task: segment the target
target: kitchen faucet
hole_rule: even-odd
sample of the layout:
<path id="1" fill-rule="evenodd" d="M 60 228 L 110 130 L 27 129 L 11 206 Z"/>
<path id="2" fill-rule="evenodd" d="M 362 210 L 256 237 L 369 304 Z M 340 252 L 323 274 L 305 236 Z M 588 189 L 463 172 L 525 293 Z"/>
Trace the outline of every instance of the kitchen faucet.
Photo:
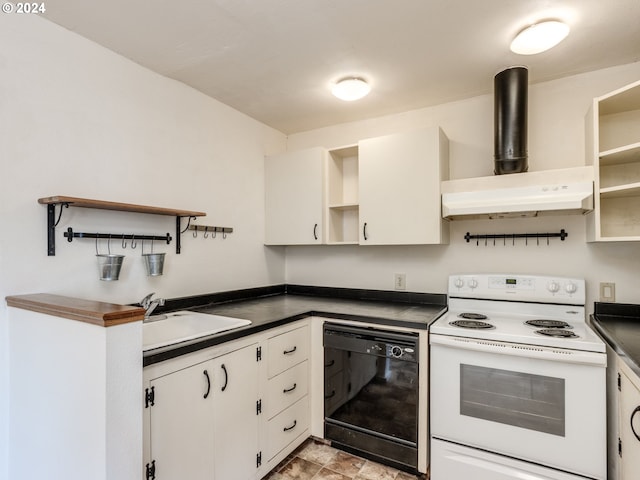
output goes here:
<path id="1" fill-rule="evenodd" d="M 156 292 L 152 292 L 144 297 L 139 303 L 146 310 L 145 314 L 145 318 L 148 318 L 156 307 L 159 305 L 161 306 L 165 304 L 165 299 L 159 298 L 152 300 L 151 299 Z"/>

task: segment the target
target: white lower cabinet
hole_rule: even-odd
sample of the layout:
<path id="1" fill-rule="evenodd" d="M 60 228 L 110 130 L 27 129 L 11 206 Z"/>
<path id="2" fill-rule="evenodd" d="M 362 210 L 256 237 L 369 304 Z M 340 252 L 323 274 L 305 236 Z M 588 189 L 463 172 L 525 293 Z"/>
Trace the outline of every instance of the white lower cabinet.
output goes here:
<path id="1" fill-rule="evenodd" d="M 608 417 L 608 480 L 637 480 L 640 476 L 640 378 L 612 348 L 608 347 L 607 399 Z"/>
<path id="2" fill-rule="evenodd" d="M 214 443 L 213 428 L 214 420 L 213 395 L 204 398 L 210 389 L 206 377 L 213 369 L 213 361 L 207 361 L 152 380 L 148 392 L 153 391 L 154 402 L 148 406 L 150 425 L 148 441 L 151 456 L 145 465 L 145 475 L 150 478 L 151 469 L 156 469 L 158 478 L 173 480 L 192 478 L 213 478 L 214 464 Z"/>
<path id="3" fill-rule="evenodd" d="M 145 398 L 143 479 L 181 480 L 185 479 L 238 480 L 256 480 L 265 475 L 309 436 L 309 372 L 308 363 L 309 333 L 308 320 L 302 320 L 291 324 L 152 365 L 144 369 Z"/>
<path id="4" fill-rule="evenodd" d="M 620 375 L 619 418 L 619 434 L 620 480 L 637 480 L 640 475 L 640 378 L 631 372 L 626 373 L 621 370 Z"/>
<path id="5" fill-rule="evenodd" d="M 149 405 L 149 452 L 151 461 L 145 464 L 145 475 L 148 468 L 159 478 L 177 480 L 186 478 L 247 480 L 253 478 L 257 469 L 256 456 L 258 452 L 258 416 L 256 409 L 258 398 L 258 369 L 256 359 L 256 344 L 220 356 L 151 380 L 148 385 L 153 391 L 153 405 Z"/>
<path id="6" fill-rule="evenodd" d="M 213 360 L 214 379 L 213 383 L 214 411 L 213 429 L 214 445 L 214 479 L 219 480 L 233 479 L 246 480 L 254 478 L 259 465 L 256 459 L 259 454 L 258 431 L 259 413 L 257 407 L 259 401 L 258 384 L 258 366 L 255 344 L 217 358 Z"/>

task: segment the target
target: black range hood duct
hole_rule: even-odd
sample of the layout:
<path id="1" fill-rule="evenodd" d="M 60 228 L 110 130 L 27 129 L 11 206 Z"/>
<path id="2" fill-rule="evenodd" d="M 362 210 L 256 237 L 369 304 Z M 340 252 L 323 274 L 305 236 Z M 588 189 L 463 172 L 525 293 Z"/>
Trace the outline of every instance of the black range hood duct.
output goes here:
<path id="1" fill-rule="evenodd" d="M 528 168 L 527 137 L 527 103 L 528 71 L 526 67 L 512 67 L 498 73 L 494 78 L 494 173 L 498 175 L 527 172 Z"/>

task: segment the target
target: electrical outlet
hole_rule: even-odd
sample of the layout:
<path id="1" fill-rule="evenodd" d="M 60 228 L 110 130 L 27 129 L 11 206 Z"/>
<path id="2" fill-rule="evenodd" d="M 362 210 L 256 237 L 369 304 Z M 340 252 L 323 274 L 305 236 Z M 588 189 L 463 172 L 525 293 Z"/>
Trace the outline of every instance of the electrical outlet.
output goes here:
<path id="1" fill-rule="evenodd" d="M 615 283 L 609 282 L 600 282 L 600 302 L 608 302 L 612 303 L 615 302 Z"/>
<path id="2" fill-rule="evenodd" d="M 402 273 L 396 273 L 394 277 L 394 286 L 395 290 L 406 290 L 406 274 Z"/>

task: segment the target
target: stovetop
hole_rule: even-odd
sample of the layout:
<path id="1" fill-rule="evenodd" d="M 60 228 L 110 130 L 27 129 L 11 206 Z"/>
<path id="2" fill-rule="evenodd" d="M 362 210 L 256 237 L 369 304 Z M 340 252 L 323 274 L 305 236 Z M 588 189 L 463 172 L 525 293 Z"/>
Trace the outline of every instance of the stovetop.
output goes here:
<path id="1" fill-rule="evenodd" d="M 594 352 L 606 352 L 606 346 L 586 322 L 584 280 L 550 277 L 494 274 L 488 275 L 452 275 L 449 280 L 449 312 L 431 325 L 430 334 L 452 336 Z M 526 324 L 527 320 L 536 324 L 541 320 L 542 326 Z"/>

